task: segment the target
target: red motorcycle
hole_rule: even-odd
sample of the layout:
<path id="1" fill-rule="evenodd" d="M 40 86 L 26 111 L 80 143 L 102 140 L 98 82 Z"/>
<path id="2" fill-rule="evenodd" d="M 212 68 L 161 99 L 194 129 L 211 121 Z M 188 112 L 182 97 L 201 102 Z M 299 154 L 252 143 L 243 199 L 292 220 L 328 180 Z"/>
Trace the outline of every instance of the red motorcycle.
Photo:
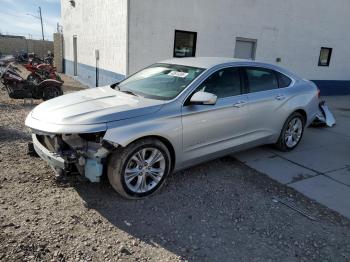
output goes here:
<path id="1" fill-rule="evenodd" d="M 53 79 L 58 81 L 63 82 L 61 78 L 57 72 L 56 73 L 56 68 L 50 65 L 51 64 L 47 64 L 41 63 L 43 64 L 36 64 L 31 62 L 29 63 L 24 65 L 27 70 L 31 72 L 28 76 L 27 80 L 38 83 L 44 80 L 49 79 Z"/>
<path id="2" fill-rule="evenodd" d="M 9 64 L 0 76 L 0 79 L 8 93 L 10 98 L 19 99 L 30 98 L 48 100 L 59 96 L 63 94 L 62 85 L 64 83 L 53 79 L 47 79 L 40 82 L 39 83 L 25 79 L 18 73 L 19 69 L 15 67 L 11 64 Z"/>

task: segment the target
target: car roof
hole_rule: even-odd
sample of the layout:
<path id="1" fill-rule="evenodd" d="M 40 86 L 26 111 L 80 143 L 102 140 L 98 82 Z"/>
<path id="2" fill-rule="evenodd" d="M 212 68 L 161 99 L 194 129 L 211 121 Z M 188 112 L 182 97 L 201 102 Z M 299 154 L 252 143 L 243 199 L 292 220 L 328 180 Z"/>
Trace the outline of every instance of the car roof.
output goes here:
<path id="1" fill-rule="evenodd" d="M 194 67 L 203 68 L 207 69 L 220 64 L 238 62 L 248 62 L 251 60 L 238 59 L 222 57 L 187 57 L 183 58 L 174 58 L 162 61 L 159 63 L 175 64 Z"/>
<path id="2" fill-rule="evenodd" d="M 279 71 L 295 79 L 299 79 L 299 77 L 282 67 L 271 64 L 266 63 L 253 60 L 240 59 L 223 57 L 187 57 L 185 58 L 174 58 L 166 60 L 159 62 L 160 63 L 169 64 L 173 64 L 187 66 L 200 68 L 209 69 L 216 66 L 224 64 L 234 64 L 248 66 L 257 66 L 266 67 L 275 70 Z"/>

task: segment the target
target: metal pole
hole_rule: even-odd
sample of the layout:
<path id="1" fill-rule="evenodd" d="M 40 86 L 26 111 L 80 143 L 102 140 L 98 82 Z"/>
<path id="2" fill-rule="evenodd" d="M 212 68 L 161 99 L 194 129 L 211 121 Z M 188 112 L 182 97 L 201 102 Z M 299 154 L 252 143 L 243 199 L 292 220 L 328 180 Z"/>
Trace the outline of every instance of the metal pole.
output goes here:
<path id="1" fill-rule="evenodd" d="M 41 9 L 41 7 L 39 7 L 39 13 L 41 22 L 42 36 L 43 42 L 44 40 L 44 36 L 43 23 Z"/>

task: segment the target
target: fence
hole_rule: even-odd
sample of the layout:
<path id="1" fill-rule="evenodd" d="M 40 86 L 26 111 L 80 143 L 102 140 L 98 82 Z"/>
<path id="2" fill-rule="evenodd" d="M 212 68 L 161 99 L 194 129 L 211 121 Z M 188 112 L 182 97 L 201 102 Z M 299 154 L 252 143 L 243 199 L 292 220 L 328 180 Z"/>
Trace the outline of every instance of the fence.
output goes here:
<path id="1" fill-rule="evenodd" d="M 52 54 L 53 52 L 53 41 L 41 40 L 36 40 L 23 38 L 7 37 L 1 34 L 0 39 L 0 53 L 4 55 L 11 55 L 9 54 L 15 55 L 18 53 L 23 51 L 29 53 L 35 53 L 40 57 L 45 57 L 49 50 Z"/>

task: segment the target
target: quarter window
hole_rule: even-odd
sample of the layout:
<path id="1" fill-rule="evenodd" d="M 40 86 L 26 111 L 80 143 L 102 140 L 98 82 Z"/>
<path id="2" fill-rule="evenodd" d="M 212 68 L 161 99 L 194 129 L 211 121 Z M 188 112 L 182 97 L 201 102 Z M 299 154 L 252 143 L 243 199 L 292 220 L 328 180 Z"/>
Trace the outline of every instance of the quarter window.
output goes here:
<path id="1" fill-rule="evenodd" d="M 251 93 L 255 92 L 259 92 L 268 90 L 277 89 L 278 87 L 278 81 L 274 72 L 271 70 L 259 68 L 246 68 L 246 74 L 249 87 Z"/>
<path id="2" fill-rule="evenodd" d="M 278 72 L 276 72 L 278 80 L 279 86 L 279 88 L 284 88 L 290 86 L 290 85 L 292 81 L 290 78 L 283 74 Z"/>
<path id="3" fill-rule="evenodd" d="M 177 30 L 175 31 L 174 52 L 174 57 L 194 57 L 196 52 L 197 33 L 195 32 L 183 31 Z"/>
<path id="4" fill-rule="evenodd" d="M 329 66 L 330 64 L 331 57 L 332 53 L 332 48 L 330 48 L 322 47 L 320 52 L 319 61 L 318 65 L 321 66 Z"/>
<path id="5" fill-rule="evenodd" d="M 201 91 L 208 92 L 214 94 L 219 98 L 223 98 L 232 96 L 241 95 L 241 86 L 239 68 L 226 68 L 218 71 L 214 73 L 205 80 L 199 87 L 196 91 Z"/>

